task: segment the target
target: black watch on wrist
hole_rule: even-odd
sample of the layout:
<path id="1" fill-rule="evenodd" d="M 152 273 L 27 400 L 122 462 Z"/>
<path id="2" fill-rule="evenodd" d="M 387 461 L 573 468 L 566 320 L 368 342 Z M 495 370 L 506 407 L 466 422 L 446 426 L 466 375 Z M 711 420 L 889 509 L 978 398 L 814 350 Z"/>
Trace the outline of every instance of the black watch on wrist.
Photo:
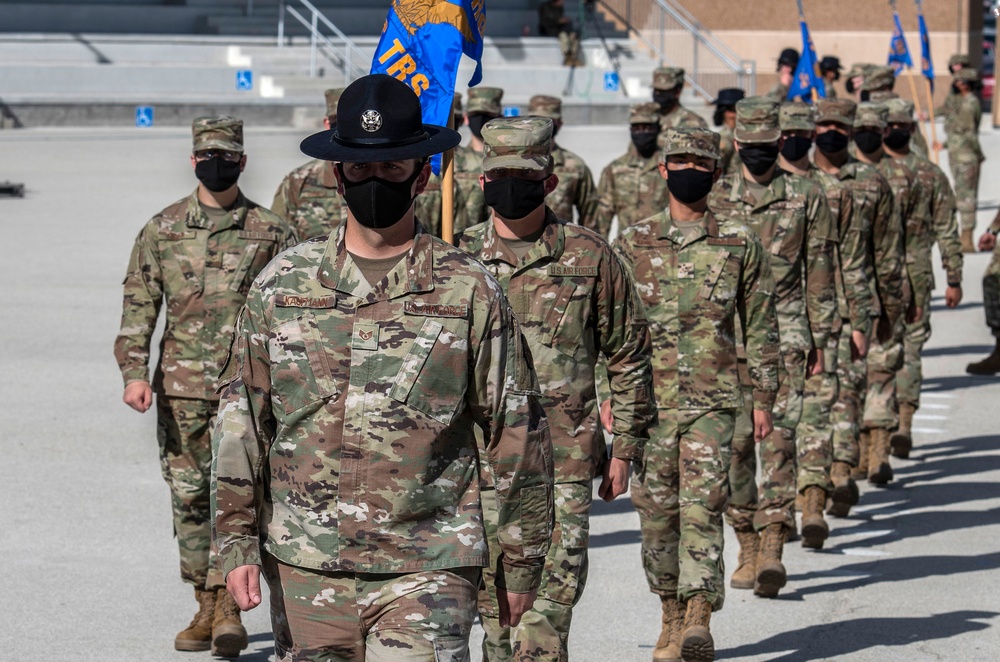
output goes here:
<path id="1" fill-rule="evenodd" d="M 959 282 L 948 282 L 947 285 L 951 288 L 959 288 L 961 287 L 961 283 Z"/>
<path id="2" fill-rule="evenodd" d="M 1000 230 L 995 230 L 991 228 L 986 230 L 986 232 L 994 236 L 997 236 L 1000 231 Z"/>

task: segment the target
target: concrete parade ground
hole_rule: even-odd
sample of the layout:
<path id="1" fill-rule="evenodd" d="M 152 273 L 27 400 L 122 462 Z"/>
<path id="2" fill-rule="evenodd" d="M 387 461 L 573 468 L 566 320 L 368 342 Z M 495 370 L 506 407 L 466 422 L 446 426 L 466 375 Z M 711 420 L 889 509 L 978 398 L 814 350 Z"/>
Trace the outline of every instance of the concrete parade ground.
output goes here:
<path id="1" fill-rule="evenodd" d="M 122 403 L 122 382 L 111 351 L 121 315 L 121 285 L 133 240 L 147 218 L 194 189 L 196 182 L 189 162 L 190 132 L 182 128 L 0 130 L 0 179 L 26 184 L 25 198 L 0 198 L 0 400 L 3 404 L 0 438 L 0 557 L 3 567 L 0 619 L 0 660 L 102 661 L 207 660 L 209 653 L 175 653 L 172 637 L 187 624 L 197 607 L 190 587 L 180 582 L 167 487 L 160 476 L 153 410 L 141 416 Z M 797 542 L 785 547 L 789 584 L 774 601 L 755 598 L 750 591 L 728 590 L 725 608 L 711 619 L 719 659 L 750 662 L 1000 660 L 1000 379 L 966 376 L 965 365 L 986 355 L 994 343 L 983 318 L 981 280 L 989 254 L 965 256 L 964 300 L 957 310 L 945 310 L 941 272 L 933 303 L 933 335 L 925 350 L 923 399 L 914 424 L 915 449 L 910 460 L 892 460 L 897 478 L 884 490 L 863 485 L 862 503 L 847 520 L 831 520 L 832 534 L 823 551 L 804 551 Z M 640 564 L 638 518 L 626 497 L 609 504 L 595 502 L 591 533 L 590 580 L 576 613 L 570 643 L 571 660 L 649 661 L 659 629 L 659 600 L 648 591 Z M 304 132 L 250 127 L 246 131 L 248 165 L 240 185 L 251 199 L 268 206 L 281 177 L 307 159 L 297 149 Z M 558 140 L 587 159 L 595 175 L 628 146 L 625 126 L 564 128 Z M 1000 134 L 983 125 L 984 162 L 977 238 L 994 214 L 1000 193 Z M 274 654 L 266 605 L 244 615 L 251 643 L 241 660 L 264 662 Z M 726 567 L 735 569 L 736 541 L 727 533 Z M 479 630 L 473 638 L 473 659 L 478 659 Z"/>

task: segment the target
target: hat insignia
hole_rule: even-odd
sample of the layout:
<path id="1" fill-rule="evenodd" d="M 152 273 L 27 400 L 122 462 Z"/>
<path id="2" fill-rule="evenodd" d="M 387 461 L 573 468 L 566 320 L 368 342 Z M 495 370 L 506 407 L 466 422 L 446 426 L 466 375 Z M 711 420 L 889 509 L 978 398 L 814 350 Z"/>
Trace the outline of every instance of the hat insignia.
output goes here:
<path id="1" fill-rule="evenodd" d="M 376 132 L 382 127 L 382 119 L 380 114 L 374 110 L 366 110 L 361 117 L 361 127 L 368 132 Z"/>

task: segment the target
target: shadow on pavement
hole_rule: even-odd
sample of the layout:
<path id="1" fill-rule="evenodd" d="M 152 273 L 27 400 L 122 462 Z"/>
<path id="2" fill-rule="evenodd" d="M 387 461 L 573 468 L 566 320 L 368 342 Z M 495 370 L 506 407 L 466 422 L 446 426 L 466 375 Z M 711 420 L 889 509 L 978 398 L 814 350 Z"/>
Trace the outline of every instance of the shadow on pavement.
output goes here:
<path id="1" fill-rule="evenodd" d="M 616 515 L 630 512 L 634 510 L 631 500 L 628 496 L 622 496 L 609 503 L 604 501 L 603 499 L 595 498 L 591 507 L 591 516 L 610 515 Z"/>
<path id="2" fill-rule="evenodd" d="M 920 641 L 946 639 L 970 632 L 981 631 L 990 628 L 990 624 L 976 622 L 997 617 L 997 612 L 971 611 L 958 611 L 925 617 L 868 618 L 815 625 L 793 631 L 782 633 L 755 643 L 717 652 L 717 659 L 739 659 L 752 656 L 767 656 L 771 662 L 808 662 L 825 659 L 841 659 L 869 648 L 880 646 L 891 647 L 912 645 Z"/>
<path id="3" fill-rule="evenodd" d="M 923 383 L 923 392 L 945 392 L 962 389 L 986 386 L 994 386 L 1000 384 L 1000 378 L 993 376 L 955 375 L 925 379 Z"/>
<path id="4" fill-rule="evenodd" d="M 248 636 L 249 648 L 238 657 L 241 662 L 268 662 L 274 654 L 274 647 L 273 636 L 271 632 L 261 632 Z"/>
<path id="5" fill-rule="evenodd" d="M 590 549 L 622 545 L 638 544 L 641 543 L 641 533 L 637 530 L 622 530 L 603 534 L 591 535 L 589 546 Z"/>
<path id="6" fill-rule="evenodd" d="M 955 347 L 941 347 L 928 349 L 924 349 L 921 353 L 922 358 L 945 356 L 980 355 L 985 355 L 990 353 L 995 347 L 991 345 L 967 345 Z"/>
<path id="7" fill-rule="evenodd" d="M 948 576 L 967 573 L 994 570 L 1000 568 L 1000 552 L 991 554 L 970 556 L 933 556 L 885 558 L 841 566 L 836 569 L 838 575 L 855 575 L 834 583 L 798 588 L 788 593 L 787 598 L 794 599 L 807 595 L 851 589 L 883 583 L 892 583 L 936 576 Z M 825 571 L 816 571 L 789 576 L 789 582 L 805 581 L 827 576 Z"/>

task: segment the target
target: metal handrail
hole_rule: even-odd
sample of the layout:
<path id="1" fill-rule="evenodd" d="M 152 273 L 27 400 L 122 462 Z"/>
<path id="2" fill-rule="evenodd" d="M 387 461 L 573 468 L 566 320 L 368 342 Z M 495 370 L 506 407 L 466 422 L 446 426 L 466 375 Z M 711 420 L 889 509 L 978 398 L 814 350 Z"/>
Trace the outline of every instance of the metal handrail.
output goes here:
<path id="1" fill-rule="evenodd" d="M 293 0 L 308 10 L 310 18 L 306 19 L 302 14 L 283 0 L 279 4 L 278 31 L 277 39 L 279 48 L 284 46 L 284 21 L 286 12 L 308 29 L 310 34 L 310 77 L 316 77 L 318 71 L 317 60 L 320 44 L 324 45 L 330 52 L 323 53 L 333 64 L 340 66 L 345 79 L 345 84 L 359 77 L 366 75 L 367 71 L 353 63 L 355 54 L 363 54 L 362 49 L 348 37 L 317 8 L 307 0 Z M 343 44 L 339 45 L 320 31 L 320 24 L 327 28 Z"/>
<path id="2" fill-rule="evenodd" d="M 739 86 L 746 90 L 748 95 L 754 95 L 756 90 L 756 61 L 742 58 L 717 38 L 685 9 L 665 0 L 647 0 L 644 4 L 657 14 L 647 18 L 647 23 L 656 26 L 654 31 L 658 36 L 658 44 L 654 43 L 643 34 L 641 27 L 634 24 L 632 14 L 632 0 L 624 0 L 624 15 L 607 0 L 596 0 L 602 7 L 625 25 L 630 35 L 641 43 L 663 64 L 678 65 L 677 61 L 667 50 L 665 22 L 667 17 L 692 37 L 691 68 L 685 68 L 685 79 L 697 93 L 707 98 L 716 96 L 703 83 L 702 74 L 699 68 L 699 48 L 705 49 L 726 69 L 735 76 Z"/>

